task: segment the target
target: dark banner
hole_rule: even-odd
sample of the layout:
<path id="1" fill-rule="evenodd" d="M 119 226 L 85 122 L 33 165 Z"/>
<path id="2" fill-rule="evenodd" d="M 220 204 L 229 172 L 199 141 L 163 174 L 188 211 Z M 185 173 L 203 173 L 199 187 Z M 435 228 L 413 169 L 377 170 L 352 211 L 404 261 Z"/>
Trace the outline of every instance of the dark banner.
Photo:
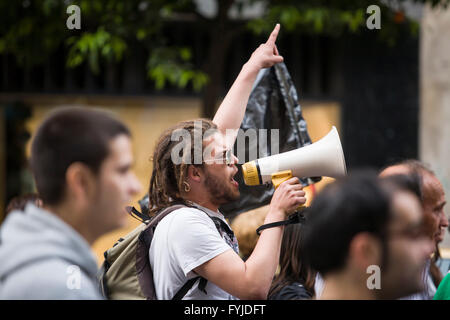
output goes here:
<path id="1" fill-rule="evenodd" d="M 262 138 L 258 135 L 257 143 L 246 143 L 245 162 L 256 159 L 250 156 L 257 154 L 259 158 L 296 149 L 312 143 L 307 130 L 307 125 L 302 113 L 297 91 L 285 64 L 280 63 L 270 68 L 261 70 L 258 76 L 250 96 L 246 111 L 241 127 L 244 133 L 250 129 L 267 129 L 267 135 Z M 242 213 L 265 205 L 269 203 L 274 191 L 273 187 L 264 185 L 258 186 L 246 186 L 243 179 L 241 165 L 238 165 L 239 171 L 235 178 L 238 182 L 241 195 L 239 200 L 223 205 L 220 209 L 227 217 L 232 218 Z M 271 138 L 275 134 L 272 130 L 278 130 L 278 146 L 277 150 L 272 150 Z M 304 178 L 303 183 L 308 186 L 308 181 Z M 235 154 L 238 154 L 237 146 L 235 144 Z M 240 163 L 244 162 L 241 158 Z M 320 178 L 314 180 L 320 181 Z"/>

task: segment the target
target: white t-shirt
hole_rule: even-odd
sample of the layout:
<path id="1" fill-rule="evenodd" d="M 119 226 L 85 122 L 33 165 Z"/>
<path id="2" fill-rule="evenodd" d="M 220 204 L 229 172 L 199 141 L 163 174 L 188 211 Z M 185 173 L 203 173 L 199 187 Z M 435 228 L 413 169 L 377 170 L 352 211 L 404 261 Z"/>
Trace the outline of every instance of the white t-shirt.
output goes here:
<path id="1" fill-rule="evenodd" d="M 198 209 L 185 207 L 174 211 L 160 221 L 156 228 L 149 251 L 149 258 L 152 269 L 157 299 L 162 300 L 170 300 L 188 280 L 199 276 L 192 270 L 228 250 L 233 250 L 221 236 L 211 218 L 204 212 Z M 199 299 L 206 300 L 211 299 L 218 300 L 237 299 L 209 281 L 205 287 L 207 294 L 198 289 L 198 280 L 183 299 Z M 212 216 L 218 217 L 226 222 L 221 214 L 204 208 Z"/>

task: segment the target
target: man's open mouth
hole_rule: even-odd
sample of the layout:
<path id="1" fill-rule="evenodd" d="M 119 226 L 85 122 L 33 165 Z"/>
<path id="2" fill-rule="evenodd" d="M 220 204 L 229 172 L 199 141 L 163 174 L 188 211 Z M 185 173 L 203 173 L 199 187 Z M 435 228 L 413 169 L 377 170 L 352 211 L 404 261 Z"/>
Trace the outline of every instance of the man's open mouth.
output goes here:
<path id="1" fill-rule="evenodd" d="M 234 177 L 236 173 L 232 175 L 230 179 L 231 183 L 236 187 L 238 188 L 239 187 L 239 183 L 234 179 Z"/>

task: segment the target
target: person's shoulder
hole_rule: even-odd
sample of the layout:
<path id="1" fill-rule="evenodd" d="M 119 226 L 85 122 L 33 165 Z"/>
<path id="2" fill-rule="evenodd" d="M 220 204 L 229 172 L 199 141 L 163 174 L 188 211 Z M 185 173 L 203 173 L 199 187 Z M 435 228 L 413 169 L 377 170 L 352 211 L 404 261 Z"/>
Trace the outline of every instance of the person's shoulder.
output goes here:
<path id="1" fill-rule="evenodd" d="M 442 281 L 440 282 L 443 282 L 447 284 L 450 284 L 450 270 L 444 277 Z"/>
<path id="2" fill-rule="evenodd" d="M 436 300 L 450 300 L 450 271 L 443 279 L 438 287 L 433 299 Z"/>
<path id="3" fill-rule="evenodd" d="M 213 224 L 212 219 L 208 215 L 208 214 L 201 210 L 193 207 L 184 207 L 179 209 L 175 210 L 171 213 L 169 215 L 172 221 L 179 225 L 187 225 L 200 223 L 201 224 L 207 223 L 208 224 Z"/>
<path id="4" fill-rule="evenodd" d="M 68 299 L 72 300 L 79 299 L 85 300 L 96 299 L 102 299 L 100 294 L 94 283 L 82 270 L 79 266 L 71 264 L 61 259 L 53 258 L 32 263 L 18 270 L 9 276 L 2 285 L 2 298 L 11 299 L 34 299 L 57 300 Z"/>

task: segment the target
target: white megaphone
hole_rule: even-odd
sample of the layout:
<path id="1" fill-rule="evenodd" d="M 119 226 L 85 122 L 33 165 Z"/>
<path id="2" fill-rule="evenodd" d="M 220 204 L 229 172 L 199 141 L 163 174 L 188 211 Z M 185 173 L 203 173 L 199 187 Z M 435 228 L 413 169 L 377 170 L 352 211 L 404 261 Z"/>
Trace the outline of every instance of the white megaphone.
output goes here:
<path id="1" fill-rule="evenodd" d="M 301 178 L 325 176 L 335 178 L 346 175 L 346 164 L 341 144 L 338 133 L 334 125 L 331 130 L 325 137 L 314 143 L 297 149 L 248 162 L 242 165 L 243 177 L 246 185 L 256 185 L 272 183 L 276 188 L 284 181 L 292 177 L 297 177 Z"/>

